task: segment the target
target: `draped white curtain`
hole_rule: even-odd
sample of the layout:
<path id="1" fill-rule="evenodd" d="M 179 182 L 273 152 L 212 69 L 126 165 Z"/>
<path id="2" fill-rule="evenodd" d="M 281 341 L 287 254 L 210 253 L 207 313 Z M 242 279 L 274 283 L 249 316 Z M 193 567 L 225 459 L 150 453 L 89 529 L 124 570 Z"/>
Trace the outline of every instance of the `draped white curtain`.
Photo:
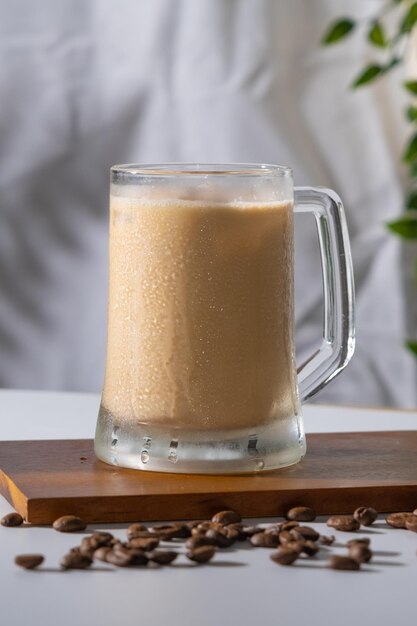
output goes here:
<path id="1" fill-rule="evenodd" d="M 293 166 L 297 184 L 320 184 L 336 189 L 345 202 L 351 238 L 357 291 L 357 352 L 349 368 L 317 398 L 333 403 L 411 406 L 416 404 L 416 363 L 401 345 L 406 335 L 415 332 L 416 300 L 410 281 L 410 255 L 383 225 L 401 211 L 404 179 L 399 156 L 408 131 L 402 119 L 401 69 L 385 82 L 352 94 L 346 87 L 370 56 L 359 35 L 329 50 L 317 45 L 326 23 L 342 14 L 369 16 L 381 3 L 374 0 L 297 0 L 41 0 L 0 0 L 0 386 L 9 387 L 99 391 L 102 382 L 106 333 L 108 167 L 116 162 L 207 161 L 271 162 Z M 296 281 L 297 342 L 301 359 L 319 342 L 322 325 L 322 293 L 316 236 L 308 218 L 297 220 Z"/>

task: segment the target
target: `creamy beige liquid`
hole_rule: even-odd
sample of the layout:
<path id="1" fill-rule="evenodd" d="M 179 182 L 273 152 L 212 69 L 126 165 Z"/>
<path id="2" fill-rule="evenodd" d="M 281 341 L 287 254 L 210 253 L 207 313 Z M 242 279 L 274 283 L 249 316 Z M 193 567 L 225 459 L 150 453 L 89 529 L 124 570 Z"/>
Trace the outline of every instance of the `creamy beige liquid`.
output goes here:
<path id="1" fill-rule="evenodd" d="M 292 206 L 291 202 L 222 204 L 199 201 L 160 201 L 112 195 L 110 210 L 110 257 L 108 343 L 106 375 L 102 401 L 105 408 L 120 422 L 128 420 L 161 427 L 209 430 L 261 427 L 277 420 L 290 418 L 297 413 L 296 378 L 294 364 L 293 329 L 293 239 Z"/>

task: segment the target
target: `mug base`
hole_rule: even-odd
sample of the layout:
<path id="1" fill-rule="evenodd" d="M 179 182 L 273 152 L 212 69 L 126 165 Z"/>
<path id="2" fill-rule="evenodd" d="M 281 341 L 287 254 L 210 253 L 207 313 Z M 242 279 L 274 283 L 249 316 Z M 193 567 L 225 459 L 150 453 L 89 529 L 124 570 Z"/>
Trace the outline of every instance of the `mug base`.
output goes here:
<path id="1" fill-rule="evenodd" d="M 145 471 L 199 474 L 219 474 L 256 473 L 280 468 L 298 463 L 305 456 L 306 446 L 301 414 L 293 415 L 257 429 L 241 429 L 191 432 L 187 430 L 164 428 L 136 422 L 118 421 L 105 407 L 101 406 L 97 424 L 95 440 L 95 454 L 101 460 L 112 465 Z"/>

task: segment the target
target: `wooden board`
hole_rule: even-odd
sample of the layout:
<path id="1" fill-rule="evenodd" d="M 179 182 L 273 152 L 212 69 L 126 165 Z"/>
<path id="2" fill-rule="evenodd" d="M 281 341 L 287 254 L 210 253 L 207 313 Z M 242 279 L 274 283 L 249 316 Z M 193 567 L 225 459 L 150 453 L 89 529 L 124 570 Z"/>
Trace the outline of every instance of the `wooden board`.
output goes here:
<path id="1" fill-rule="evenodd" d="M 250 476 L 245 475 L 213 476 L 155 473 L 116 468 L 95 459 L 92 440 L 63 440 L 0 442 L 0 491 L 27 521 L 36 524 L 48 524 L 62 514 L 77 514 L 91 522 L 119 522 L 205 518 L 224 508 L 236 509 L 245 517 L 281 516 L 292 506 L 299 504 L 311 506 L 320 514 L 347 513 L 362 505 L 371 506 L 382 512 L 413 510 L 417 505 L 417 431 L 331 434 L 313 434 L 308 436 L 308 454 L 298 465 L 271 472 Z"/>

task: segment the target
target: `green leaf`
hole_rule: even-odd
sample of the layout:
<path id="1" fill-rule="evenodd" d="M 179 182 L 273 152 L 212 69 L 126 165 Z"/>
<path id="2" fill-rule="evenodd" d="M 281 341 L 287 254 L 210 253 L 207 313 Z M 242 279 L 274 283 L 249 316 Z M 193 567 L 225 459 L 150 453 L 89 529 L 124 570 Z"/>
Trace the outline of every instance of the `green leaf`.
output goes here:
<path id="1" fill-rule="evenodd" d="M 408 195 L 406 201 L 406 209 L 409 210 L 417 210 L 417 189 L 413 189 Z"/>
<path id="2" fill-rule="evenodd" d="M 403 156 L 403 160 L 406 162 L 411 162 L 415 160 L 417 156 L 417 133 L 414 133 L 407 145 Z"/>
<path id="3" fill-rule="evenodd" d="M 383 25 L 379 21 L 375 21 L 372 25 L 368 33 L 368 40 L 373 44 L 377 46 L 382 48 L 387 46 L 388 42 Z"/>
<path id="4" fill-rule="evenodd" d="M 415 355 L 417 356 L 417 341 L 409 340 L 405 342 L 406 347 Z"/>
<path id="5" fill-rule="evenodd" d="M 417 120 L 417 107 L 412 105 L 411 105 L 407 107 L 406 112 L 406 116 L 409 121 L 413 122 Z"/>
<path id="6" fill-rule="evenodd" d="M 417 213 L 413 215 L 407 214 L 396 220 L 387 224 L 388 228 L 395 233 L 401 237 L 405 239 L 412 240 L 417 240 Z"/>
<path id="7" fill-rule="evenodd" d="M 417 2 L 414 2 L 410 7 L 406 13 L 401 23 L 400 28 L 400 33 L 409 33 L 413 28 L 417 21 Z"/>
<path id="8" fill-rule="evenodd" d="M 384 68 L 382 66 L 375 64 L 371 64 L 364 69 L 354 81 L 351 86 L 352 88 L 356 88 L 363 85 L 368 83 L 374 80 L 384 72 Z"/>
<path id="9" fill-rule="evenodd" d="M 321 40 L 321 45 L 329 45 L 337 42 L 341 40 L 347 36 L 355 27 L 355 23 L 352 19 L 348 18 L 342 18 L 332 23 L 324 35 Z"/>
<path id="10" fill-rule="evenodd" d="M 413 81 L 408 81 L 404 82 L 404 87 L 411 93 L 417 95 L 417 80 L 411 80 Z"/>
<path id="11" fill-rule="evenodd" d="M 416 161 L 412 161 L 414 162 L 409 163 L 409 174 L 411 178 L 417 178 L 417 163 Z"/>

